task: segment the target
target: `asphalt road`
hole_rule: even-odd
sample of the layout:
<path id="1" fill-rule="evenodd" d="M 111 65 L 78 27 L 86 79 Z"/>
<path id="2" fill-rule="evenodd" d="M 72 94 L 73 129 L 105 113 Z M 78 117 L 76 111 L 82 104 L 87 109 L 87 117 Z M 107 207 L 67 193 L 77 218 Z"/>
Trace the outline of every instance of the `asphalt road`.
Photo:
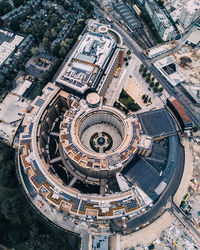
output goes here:
<path id="1" fill-rule="evenodd" d="M 155 69 L 152 65 L 150 61 L 141 53 L 143 52 L 138 51 L 137 46 L 135 46 L 135 42 L 131 40 L 125 32 L 115 24 L 113 24 L 113 28 L 115 28 L 120 34 L 123 38 L 124 42 L 135 54 L 143 63 L 149 70 L 157 79 L 163 87 L 167 90 L 169 94 L 173 96 L 179 101 L 186 111 L 190 117 L 193 122 L 198 126 L 200 127 L 200 122 L 198 118 L 195 115 L 185 104 L 181 99 L 177 96 L 172 87 L 170 87 L 168 83 L 163 77 L 160 73 L 160 72 Z"/>

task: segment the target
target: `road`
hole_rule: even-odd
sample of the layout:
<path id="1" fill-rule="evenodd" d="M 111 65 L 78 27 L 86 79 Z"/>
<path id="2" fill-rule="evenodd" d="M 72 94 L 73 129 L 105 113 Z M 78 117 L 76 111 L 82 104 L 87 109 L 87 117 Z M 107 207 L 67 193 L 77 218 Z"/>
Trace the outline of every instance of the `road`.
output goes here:
<path id="1" fill-rule="evenodd" d="M 200 120 L 195 116 L 193 111 L 190 110 L 182 100 L 175 92 L 173 88 L 169 85 L 167 81 L 161 74 L 161 73 L 154 68 L 151 62 L 151 60 L 147 59 L 142 52 L 142 50 L 139 46 L 126 32 L 126 31 L 121 28 L 117 23 L 113 22 L 109 25 L 114 29 L 122 36 L 124 43 L 128 48 L 134 52 L 134 53 L 142 62 L 156 78 L 160 83 L 167 91 L 170 95 L 175 97 L 181 104 L 193 122 L 199 127 L 200 127 Z M 96 13 L 97 11 L 101 17 L 107 18 L 108 16 L 99 8 L 100 7 L 96 8 Z M 178 43 L 178 47 L 180 47 L 183 42 L 183 37 Z M 186 34 L 189 35 L 190 33 Z"/>
<path id="2" fill-rule="evenodd" d="M 173 88 L 169 86 L 168 82 L 164 79 L 160 72 L 158 71 L 152 66 L 151 61 L 146 58 L 143 54 L 140 48 L 138 49 L 139 46 L 120 28 L 117 24 L 112 24 L 112 26 L 123 38 L 124 42 L 129 49 L 131 49 L 134 53 L 142 62 L 156 78 L 160 83 L 167 91 L 170 95 L 175 97 L 181 104 L 184 108 L 190 117 L 193 122 L 199 127 L 200 127 L 200 121 L 194 114 L 176 94 Z"/>

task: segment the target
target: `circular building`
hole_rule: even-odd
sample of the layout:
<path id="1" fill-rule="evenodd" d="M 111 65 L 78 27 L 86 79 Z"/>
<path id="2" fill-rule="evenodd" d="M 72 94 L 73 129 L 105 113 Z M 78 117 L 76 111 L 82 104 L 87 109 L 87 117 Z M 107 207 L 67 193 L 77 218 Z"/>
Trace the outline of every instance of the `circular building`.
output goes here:
<path id="1" fill-rule="evenodd" d="M 118 110 L 112 107 L 106 106 L 105 105 L 95 108 L 90 108 L 90 101 L 87 107 L 78 107 L 66 111 L 60 126 L 60 142 L 62 146 L 63 153 L 74 167 L 81 173 L 87 175 L 85 176 L 96 178 L 96 182 L 100 181 L 99 179 L 113 176 L 123 168 L 133 157 L 137 149 L 137 144 L 139 136 L 139 125 L 136 119 L 128 118 Z M 124 154 L 128 147 L 130 152 Z M 87 104 L 89 99 L 87 95 Z"/>
<path id="2" fill-rule="evenodd" d="M 113 233 L 111 232 L 129 233 L 148 221 L 154 220 L 169 198 L 175 191 L 180 181 L 184 164 L 184 151 L 179 142 L 174 120 L 166 108 L 143 113 L 126 115 L 117 109 L 112 107 L 103 105 L 97 94 L 88 96 L 85 101 L 65 92 L 53 84 L 48 84 L 43 91 L 43 95 L 37 98 L 32 104 L 32 109 L 25 115 L 22 125 L 22 132 L 19 139 L 19 153 L 18 157 L 19 175 L 26 194 L 35 207 L 50 221 L 64 229 L 79 233 L 83 224 L 85 229 L 89 231 Z"/>

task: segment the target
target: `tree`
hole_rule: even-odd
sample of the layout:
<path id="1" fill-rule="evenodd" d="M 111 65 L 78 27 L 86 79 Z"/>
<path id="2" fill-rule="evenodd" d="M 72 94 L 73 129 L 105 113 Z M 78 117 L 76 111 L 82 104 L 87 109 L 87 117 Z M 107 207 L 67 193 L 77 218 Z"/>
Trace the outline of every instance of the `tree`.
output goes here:
<path id="1" fill-rule="evenodd" d="M 142 69 L 144 69 L 144 64 L 141 64 L 140 67 Z"/>
<path id="2" fill-rule="evenodd" d="M 151 88 L 154 87 L 154 81 L 153 83 L 151 80 L 150 85 Z"/>
<path id="3" fill-rule="evenodd" d="M 130 55 L 131 53 L 131 51 L 129 49 L 127 52 L 127 55 Z"/>
<path id="4" fill-rule="evenodd" d="M 127 66 L 129 66 L 129 63 L 127 62 L 124 64 Z"/>
<path id="5" fill-rule="evenodd" d="M 17 196 L 14 196 L 5 200 L 2 204 L 1 209 L 2 214 L 4 215 L 7 220 L 15 221 L 19 221 L 19 216 L 22 212 L 22 209 L 23 205 L 22 200 L 20 195 L 15 195 Z"/>
<path id="6" fill-rule="evenodd" d="M 20 7 L 19 6 L 24 4 L 24 0 L 13 0 L 13 3 L 16 8 Z"/>
<path id="7" fill-rule="evenodd" d="M 142 75 L 143 78 L 146 77 L 146 73 L 144 71 Z"/>
<path id="8" fill-rule="evenodd" d="M 50 50 L 50 44 L 51 46 L 49 39 L 45 37 L 43 39 L 43 45 L 45 50 L 48 51 Z"/>
<path id="9" fill-rule="evenodd" d="M 143 70 L 141 67 L 139 70 L 140 74 Z"/>
<path id="10" fill-rule="evenodd" d="M 152 77 L 151 81 L 154 81 L 155 79 L 155 77 Z"/>
<path id="11" fill-rule="evenodd" d="M 0 16 L 4 15 L 12 10 L 12 7 L 9 2 L 0 2 Z"/>
<path id="12" fill-rule="evenodd" d="M 146 68 L 145 66 L 143 70 L 146 74 L 148 69 L 147 68 L 147 67 Z"/>
<path id="13" fill-rule="evenodd" d="M 149 73 L 151 72 L 147 73 L 147 76 L 150 78 L 151 77 L 151 73 Z"/>
<path id="14" fill-rule="evenodd" d="M 151 82 L 150 81 L 150 77 L 147 77 L 146 80 L 147 83 Z"/>
<path id="15" fill-rule="evenodd" d="M 9 26 L 14 32 L 15 30 L 15 32 L 20 30 L 20 25 L 19 21 L 11 21 Z"/>
<path id="16" fill-rule="evenodd" d="M 146 96 L 145 93 L 143 96 L 142 94 L 142 99 L 144 100 Z"/>
<path id="17" fill-rule="evenodd" d="M 61 58 L 64 58 L 66 55 L 67 51 L 65 47 L 61 47 L 59 51 L 59 54 Z"/>
<path id="18" fill-rule="evenodd" d="M 163 92 L 163 87 L 160 87 L 159 90 L 159 92 Z"/>
<path id="19" fill-rule="evenodd" d="M 159 86 L 159 82 L 156 82 L 155 85 L 157 88 Z"/>
<path id="20" fill-rule="evenodd" d="M 50 24 L 52 27 L 56 27 L 58 22 L 58 17 L 54 16 L 51 18 L 50 19 Z"/>
<path id="21" fill-rule="evenodd" d="M 158 92 L 158 87 L 154 87 L 153 90 L 155 93 Z"/>
<path id="22" fill-rule="evenodd" d="M 61 46 L 58 44 L 59 45 L 55 45 L 52 51 L 53 55 L 59 57 L 60 56 L 59 53 Z"/>
<path id="23" fill-rule="evenodd" d="M 51 32 L 51 34 L 54 40 L 57 36 L 57 31 L 54 29 L 52 29 Z"/>
<path id="24" fill-rule="evenodd" d="M 149 102 L 151 102 L 151 96 L 149 99 Z"/>
<path id="25" fill-rule="evenodd" d="M 48 28 L 44 34 L 44 37 L 50 40 L 51 42 L 53 39 L 53 37 L 50 30 Z M 44 38 L 43 37 L 43 39 L 44 39 Z"/>
<path id="26" fill-rule="evenodd" d="M 10 187 L 12 187 L 16 185 L 16 178 L 15 171 L 15 167 L 12 161 L 9 161 L 5 163 L 1 163 L 0 176 L 1 183 L 5 186 Z"/>
<path id="27" fill-rule="evenodd" d="M 36 56 L 39 52 L 39 48 L 37 47 L 32 47 L 31 50 L 33 56 Z"/>
<path id="28" fill-rule="evenodd" d="M 25 71 L 25 65 L 21 63 L 19 64 L 18 65 L 18 69 L 21 71 Z"/>

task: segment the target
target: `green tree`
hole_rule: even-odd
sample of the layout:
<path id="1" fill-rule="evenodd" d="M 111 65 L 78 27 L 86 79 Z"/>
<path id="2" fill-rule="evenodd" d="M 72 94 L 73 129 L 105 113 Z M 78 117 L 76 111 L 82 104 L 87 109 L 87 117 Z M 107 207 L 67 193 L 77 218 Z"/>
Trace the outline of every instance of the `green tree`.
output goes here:
<path id="1" fill-rule="evenodd" d="M 51 34 L 54 40 L 57 36 L 57 31 L 54 29 L 52 29 L 51 32 Z"/>
<path id="2" fill-rule="evenodd" d="M 129 49 L 127 52 L 127 55 L 130 55 L 131 53 L 131 51 Z"/>
<path id="3" fill-rule="evenodd" d="M 2 2 L 4 1 L 0 2 L 0 16 L 4 15 L 12 10 L 12 7 L 9 2 Z"/>
<path id="4" fill-rule="evenodd" d="M 146 74 L 148 69 L 147 68 L 147 67 L 146 68 L 145 66 L 143 70 Z"/>
<path id="5" fill-rule="evenodd" d="M 60 56 L 59 52 L 61 47 L 58 43 L 58 45 L 55 45 L 52 51 L 53 55 L 57 57 L 61 57 Z"/>
<path id="6" fill-rule="evenodd" d="M 153 90 L 155 93 L 158 92 L 158 87 L 154 87 Z"/>
<path id="7" fill-rule="evenodd" d="M 24 0 L 13 0 L 13 3 L 16 8 L 20 7 L 19 6 L 24 4 Z"/>
<path id="8" fill-rule="evenodd" d="M 159 90 L 159 92 L 163 92 L 163 87 L 160 87 Z"/>
<path id="9" fill-rule="evenodd" d="M 140 74 L 143 70 L 142 68 L 139 68 L 139 69 Z"/>
<path id="10" fill-rule="evenodd" d="M 61 58 L 62 58 L 66 57 L 67 51 L 65 47 L 61 47 L 59 51 L 59 54 Z"/>
<path id="11" fill-rule="evenodd" d="M 1 209 L 2 214 L 4 215 L 7 220 L 15 221 L 19 221 L 19 216 L 22 212 L 22 206 L 23 208 L 22 200 L 20 195 L 15 195 L 17 196 L 14 196 L 5 200 L 2 204 Z"/>
<path id="12" fill-rule="evenodd" d="M 50 30 L 48 28 L 44 34 L 44 37 L 50 40 L 50 42 L 53 38 L 53 37 Z"/>
<path id="13" fill-rule="evenodd" d="M 151 80 L 150 85 L 151 88 L 154 87 L 154 81 L 153 83 Z"/>
<path id="14" fill-rule="evenodd" d="M 15 32 L 19 31 L 20 29 L 20 25 L 19 21 L 11 21 L 9 27 Z"/>
<path id="15" fill-rule="evenodd" d="M 142 75 L 143 78 L 146 77 L 146 73 L 144 71 Z"/>
<path id="16" fill-rule="evenodd" d="M 145 93 L 143 96 L 142 94 L 142 99 L 144 100 L 146 96 Z"/>
<path id="17" fill-rule="evenodd" d="M 31 50 L 33 56 L 36 56 L 39 52 L 39 48 L 37 47 L 32 47 Z"/>
<path id="18" fill-rule="evenodd" d="M 159 86 L 159 82 L 156 82 L 155 85 L 157 88 Z"/>
<path id="19" fill-rule="evenodd" d="M 142 69 L 144 69 L 144 64 L 141 64 L 140 67 Z"/>
<path id="20" fill-rule="evenodd" d="M 147 73 L 147 76 L 150 78 L 151 77 L 151 73 L 149 73 L 151 72 Z"/>
<path id="21" fill-rule="evenodd" d="M 151 82 L 150 81 L 150 77 L 147 77 L 146 80 L 147 83 Z"/>
<path id="22" fill-rule="evenodd" d="M 1 183 L 5 186 L 10 187 L 12 187 L 16 185 L 16 182 L 15 167 L 12 161 L 9 161 L 5 163 L 1 163 L 0 176 Z"/>
<path id="23" fill-rule="evenodd" d="M 44 37 L 42 41 L 43 41 L 43 45 L 45 50 L 48 51 L 50 50 L 50 44 L 51 46 L 49 39 L 45 37 Z"/>

